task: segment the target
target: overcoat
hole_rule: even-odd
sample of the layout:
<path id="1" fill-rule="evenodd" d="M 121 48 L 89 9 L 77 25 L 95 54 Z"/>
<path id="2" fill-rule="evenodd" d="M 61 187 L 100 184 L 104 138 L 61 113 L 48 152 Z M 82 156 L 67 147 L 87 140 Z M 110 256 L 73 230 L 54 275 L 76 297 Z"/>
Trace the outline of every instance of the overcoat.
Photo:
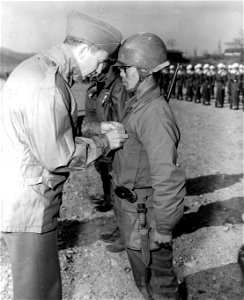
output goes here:
<path id="1" fill-rule="evenodd" d="M 57 220 L 61 203 L 63 184 L 67 178 L 70 170 L 83 169 L 101 155 L 103 146 L 102 140 L 95 137 L 91 139 L 76 136 L 77 103 L 70 89 L 75 77 L 81 76 L 72 53 L 66 45 L 62 44 L 61 46 L 55 47 L 44 53 L 35 55 L 22 63 L 12 72 L 4 87 L 1 102 L 1 146 L 0 150 L 1 166 L 1 193 L 0 197 L 1 203 L 1 230 L 7 232 L 31 232 L 42 233 L 55 229 L 57 225 Z"/>

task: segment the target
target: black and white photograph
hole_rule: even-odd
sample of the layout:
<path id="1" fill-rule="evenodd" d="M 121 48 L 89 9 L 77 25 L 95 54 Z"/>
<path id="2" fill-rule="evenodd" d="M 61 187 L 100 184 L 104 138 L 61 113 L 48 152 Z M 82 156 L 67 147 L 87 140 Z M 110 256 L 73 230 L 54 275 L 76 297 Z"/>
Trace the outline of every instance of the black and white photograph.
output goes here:
<path id="1" fill-rule="evenodd" d="M 0 206 L 0 300 L 234 300 L 244 300 L 244 179 L 243 139 L 244 85 L 244 40 L 243 1 L 220 0 L 214 1 L 195 0 L 123 1 L 0 1 Z"/>

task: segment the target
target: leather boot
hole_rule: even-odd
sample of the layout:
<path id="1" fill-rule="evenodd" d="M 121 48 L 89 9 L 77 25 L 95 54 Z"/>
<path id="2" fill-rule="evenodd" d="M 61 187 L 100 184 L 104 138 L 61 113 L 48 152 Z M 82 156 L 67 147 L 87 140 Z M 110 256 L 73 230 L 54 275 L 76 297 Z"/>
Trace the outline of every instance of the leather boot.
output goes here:
<path id="1" fill-rule="evenodd" d="M 107 251 L 115 253 L 124 251 L 125 249 L 124 241 L 122 237 L 119 238 L 114 242 L 106 246 L 105 248 Z"/>
<path id="2" fill-rule="evenodd" d="M 121 236 L 120 232 L 119 227 L 114 228 L 111 232 L 106 233 L 102 233 L 100 236 L 101 240 L 107 243 L 112 243 L 116 241 L 117 239 L 121 237 Z"/>

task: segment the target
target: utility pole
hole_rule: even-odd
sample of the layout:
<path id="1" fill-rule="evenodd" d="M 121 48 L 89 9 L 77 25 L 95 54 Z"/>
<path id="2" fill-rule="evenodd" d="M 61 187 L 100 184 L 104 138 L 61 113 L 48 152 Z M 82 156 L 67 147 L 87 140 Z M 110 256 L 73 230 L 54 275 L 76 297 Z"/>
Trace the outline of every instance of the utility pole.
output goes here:
<path id="1" fill-rule="evenodd" d="M 221 44 L 221 40 L 219 40 L 218 43 L 218 54 L 221 55 L 222 53 Z"/>

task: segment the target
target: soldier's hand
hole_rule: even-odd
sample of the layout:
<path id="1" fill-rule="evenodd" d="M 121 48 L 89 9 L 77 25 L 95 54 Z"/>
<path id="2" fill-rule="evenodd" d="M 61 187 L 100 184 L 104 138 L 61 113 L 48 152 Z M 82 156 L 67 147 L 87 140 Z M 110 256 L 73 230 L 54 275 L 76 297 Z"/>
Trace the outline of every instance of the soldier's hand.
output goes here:
<path id="1" fill-rule="evenodd" d="M 103 134 L 111 130 L 115 129 L 119 129 L 124 130 L 124 126 L 120 123 L 114 121 L 110 121 L 108 122 L 101 122 L 101 133 Z"/>
<path id="2" fill-rule="evenodd" d="M 109 145 L 110 150 L 120 148 L 124 142 L 128 137 L 128 135 L 126 134 L 124 129 L 114 129 L 106 132 L 105 135 L 107 138 Z"/>
<path id="3" fill-rule="evenodd" d="M 166 244 L 167 246 L 167 244 L 171 245 L 173 240 L 171 235 L 165 235 L 161 234 L 156 231 L 155 230 L 154 241 L 158 246 L 164 245 L 162 244 Z"/>

